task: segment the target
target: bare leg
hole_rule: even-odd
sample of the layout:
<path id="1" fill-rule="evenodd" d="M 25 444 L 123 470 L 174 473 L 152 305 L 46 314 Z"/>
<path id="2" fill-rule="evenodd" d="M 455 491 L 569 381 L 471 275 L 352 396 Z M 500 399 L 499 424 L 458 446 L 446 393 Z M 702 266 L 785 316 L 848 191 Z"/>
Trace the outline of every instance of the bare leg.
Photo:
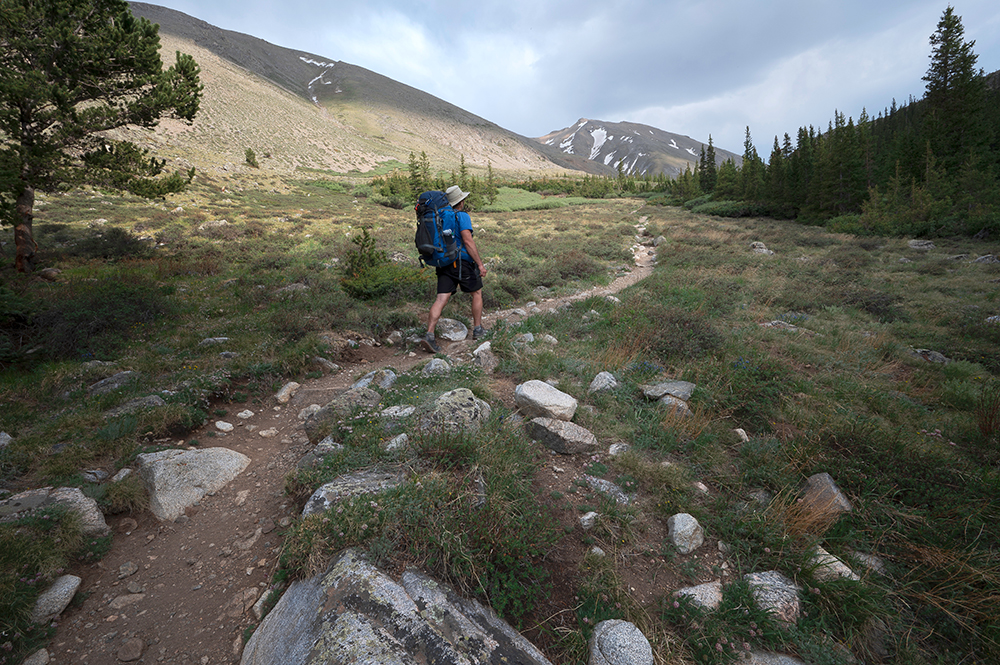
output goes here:
<path id="1" fill-rule="evenodd" d="M 430 309 L 428 320 L 428 327 L 427 331 L 428 335 L 433 335 L 438 321 L 442 313 L 445 306 L 449 300 L 451 295 L 450 293 L 439 293 L 436 298 Z"/>
<path id="2" fill-rule="evenodd" d="M 482 319 L 483 301 L 482 290 L 479 290 L 471 293 L 472 301 L 472 315 L 474 327 L 480 327 L 482 323 Z"/>

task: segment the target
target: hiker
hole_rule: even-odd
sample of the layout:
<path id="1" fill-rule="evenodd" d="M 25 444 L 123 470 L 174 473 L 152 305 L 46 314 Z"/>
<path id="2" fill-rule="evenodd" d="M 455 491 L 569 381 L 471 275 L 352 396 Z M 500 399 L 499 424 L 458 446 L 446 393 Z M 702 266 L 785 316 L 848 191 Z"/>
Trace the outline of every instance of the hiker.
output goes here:
<path id="1" fill-rule="evenodd" d="M 437 353 L 441 351 L 435 339 L 435 328 L 444 308 L 452 295 L 460 288 L 463 292 L 470 293 L 472 298 L 473 339 L 479 339 L 488 333 L 482 326 L 482 311 L 483 307 L 482 290 L 483 285 L 482 278 L 487 274 L 487 269 L 483 263 L 474 240 L 470 214 L 464 211 L 465 200 L 469 193 L 461 190 L 459 186 L 453 185 L 445 191 L 450 205 L 454 209 L 460 232 L 459 244 L 460 248 L 459 259 L 456 263 L 436 268 L 437 282 L 437 296 L 429 311 L 427 334 L 421 345 L 429 352 Z"/>

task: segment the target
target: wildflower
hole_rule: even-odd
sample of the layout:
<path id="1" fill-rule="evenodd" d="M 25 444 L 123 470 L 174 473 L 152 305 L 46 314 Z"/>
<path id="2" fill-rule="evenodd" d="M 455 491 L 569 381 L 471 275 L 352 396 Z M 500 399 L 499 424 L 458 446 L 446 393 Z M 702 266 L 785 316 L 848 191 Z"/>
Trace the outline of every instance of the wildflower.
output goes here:
<path id="1" fill-rule="evenodd" d="M 679 602 L 675 600 L 673 603 L 673 606 L 675 609 L 680 607 Z"/>

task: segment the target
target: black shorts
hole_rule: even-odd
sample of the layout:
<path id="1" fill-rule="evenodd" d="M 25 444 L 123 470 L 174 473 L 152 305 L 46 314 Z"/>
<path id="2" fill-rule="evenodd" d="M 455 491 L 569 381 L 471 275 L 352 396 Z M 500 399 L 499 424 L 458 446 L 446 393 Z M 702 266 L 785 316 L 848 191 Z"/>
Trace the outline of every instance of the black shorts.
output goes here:
<path id="1" fill-rule="evenodd" d="M 479 291 L 483 288 L 482 279 L 477 266 L 470 261 L 460 261 L 460 266 L 450 265 L 436 269 L 437 277 L 437 294 L 445 293 L 454 294 L 458 288 L 467 293 Z"/>

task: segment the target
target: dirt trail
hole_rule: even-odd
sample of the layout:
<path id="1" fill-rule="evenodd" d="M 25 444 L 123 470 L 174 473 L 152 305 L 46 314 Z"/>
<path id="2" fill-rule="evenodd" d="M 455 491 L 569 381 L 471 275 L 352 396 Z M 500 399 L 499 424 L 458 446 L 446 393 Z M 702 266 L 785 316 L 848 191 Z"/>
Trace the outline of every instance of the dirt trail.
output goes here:
<path id="1" fill-rule="evenodd" d="M 102 561 L 70 571 L 84 579 L 81 588 L 86 600 L 64 611 L 49 649 L 52 664 L 134 662 L 197 665 L 234 663 L 241 653 L 244 628 L 258 622 L 251 608 L 269 584 L 276 567 L 283 528 L 299 513 L 299 507 L 283 493 L 285 476 L 310 449 L 297 414 L 311 404 L 323 405 L 369 370 L 390 366 L 402 373 L 427 360 L 428 354 L 384 347 L 366 350 L 366 359 L 343 367 L 339 373 L 304 383 L 287 405 L 270 404 L 253 406 L 256 415 L 243 421 L 235 415 L 244 408 L 232 404 L 228 415 L 213 420 L 187 438 L 200 440 L 202 447 L 226 446 L 251 458 L 249 467 L 225 488 L 205 498 L 174 523 L 160 522 L 148 512 L 135 517 L 114 516 L 108 521 L 115 533 L 112 549 Z M 615 293 L 649 276 L 654 260 L 652 250 L 642 247 L 636 250 L 636 268 L 608 285 L 570 296 L 538 302 L 539 309 L 553 309 L 569 301 Z M 444 352 L 457 359 L 475 349 L 472 340 L 445 345 Z M 484 314 L 484 323 L 491 328 L 499 318 L 512 318 L 511 311 Z M 238 425 L 231 433 L 215 432 L 214 420 L 224 420 Z"/>

